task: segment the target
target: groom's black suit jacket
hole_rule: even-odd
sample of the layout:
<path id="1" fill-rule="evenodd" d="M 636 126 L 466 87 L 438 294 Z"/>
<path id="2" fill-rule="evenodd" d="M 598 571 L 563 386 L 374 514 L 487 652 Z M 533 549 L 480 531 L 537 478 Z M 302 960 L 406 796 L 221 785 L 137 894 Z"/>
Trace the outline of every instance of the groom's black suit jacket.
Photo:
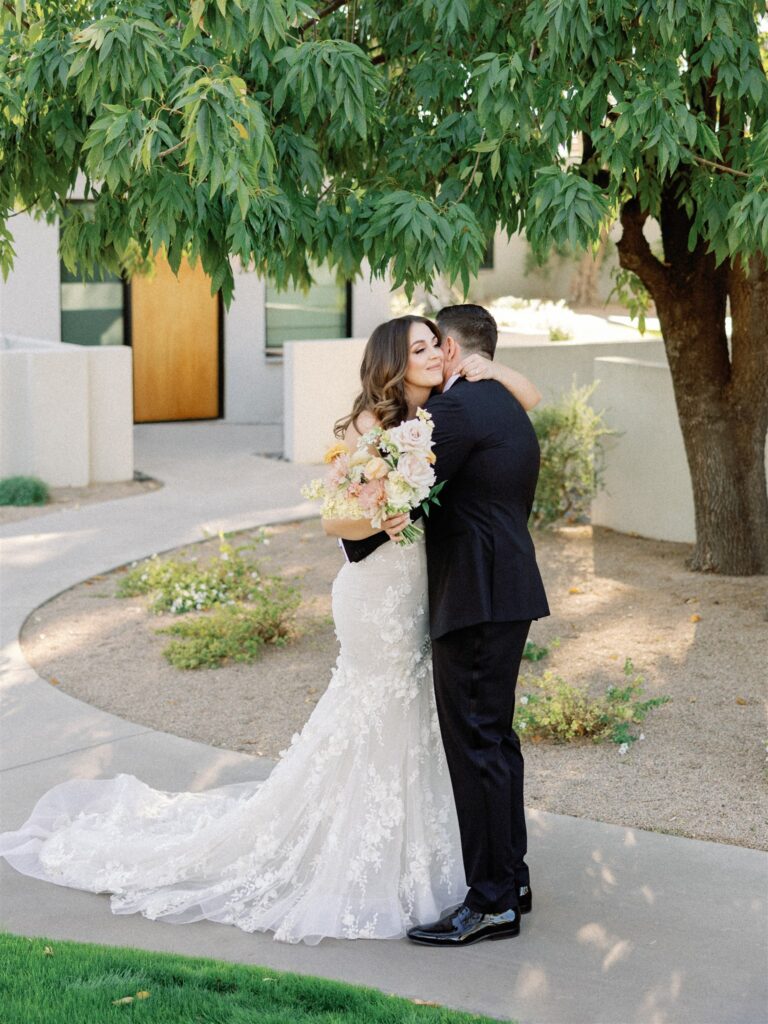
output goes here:
<path id="1" fill-rule="evenodd" d="M 500 383 L 491 380 L 469 383 L 460 377 L 446 393 L 432 397 L 426 405 L 435 422 L 433 437 L 437 479 L 447 481 L 439 496 L 440 506 L 431 505 L 426 527 L 431 637 L 435 639 L 452 631 L 479 623 L 537 619 L 550 613 L 536 561 L 533 543 L 527 526 L 539 471 L 540 449 L 531 422 L 520 404 Z"/>

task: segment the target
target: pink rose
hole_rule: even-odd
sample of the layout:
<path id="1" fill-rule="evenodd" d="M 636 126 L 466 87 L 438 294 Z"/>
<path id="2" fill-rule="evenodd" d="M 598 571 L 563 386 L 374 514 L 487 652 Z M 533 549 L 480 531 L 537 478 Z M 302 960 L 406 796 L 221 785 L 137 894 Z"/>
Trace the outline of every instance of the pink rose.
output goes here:
<path id="1" fill-rule="evenodd" d="M 358 502 L 364 514 L 371 519 L 375 518 L 381 510 L 385 502 L 385 483 L 383 479 L 374 479 L 361 485 L 357 495 Z"/>

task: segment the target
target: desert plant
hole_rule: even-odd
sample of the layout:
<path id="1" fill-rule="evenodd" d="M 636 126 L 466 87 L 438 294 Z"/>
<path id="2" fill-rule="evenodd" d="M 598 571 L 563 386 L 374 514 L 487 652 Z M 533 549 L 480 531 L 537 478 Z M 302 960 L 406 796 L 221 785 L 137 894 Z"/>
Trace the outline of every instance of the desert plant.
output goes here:
<path id="1" fill-rule="evenodd" d="M 532 412 L 532 421 L 541 449 L 541 466 L 532 511 L 533 523 L 537 526 L 548 526 L 563 520 L 574 522 L 584 520 L 588 515 L 591 502 L 601 485 L 604 460 L 603 438 L 614 433 L 604 423 L 604 411 L 596 411 L 588 402 L 596 386 L 596 383 L 579 388 L 574 385 L 559 401 Z"/>
<path id="2" fill-rule="evenodd" d="M 535 662 L 541 660 L 549 654 L 549 647 L 537 645 L 535 642 L 528 640 L 526 643 L 523 655 L 523 659 Z"/>
<path id="3" fill-rule="evenodd" d="M 150 610 L 157 613 L 168 612 L 179 614 L 245 601 L 257 600 L 263 591 L 265 579 L 255 562 L 244 557 L 242 552 L 254 549 L 256 545 L 251 543 L 234 547 L 220 534 L 219 554 L 205 565 L 199 565 L 196 559 L 185 561 L 178 559 L 158 559 L 155 555 L 129 570 L 117 589 L 117 597 L 129 597 L 144 594 L 152 595 Z"/>
<path id="4" fill-rule="evenodd" d="M 175 638 L 164 649 L 163 654 L 171 664 L 180 669 L 216 668 L 227 662 L 251 663 L 262 655 L 265 645 L 283 646 L 291 636 L 296 609 L 301 601 L 297 590 L 281 580 L 272 578 L 268 581 L 255 604 L 248 606 L 240 605 L 217 608 L 210 613 L 179 621 L 155 632 L 162 634 L 172 634 Z"/>
<path id="5" fill-rule="evenodd" d="M 555 341 L 571 340 L 573 337 L 573 333 L 568 328 L 554 325 L 549 327 L 549 341 Z"/>
<path id="6" fill-rule="evenodd" d="M 620 745 L 628 745 L 638 739 L 639 733 L 636 727 L 644 720 L 648 711 L 669 701 L 669 696 L 641 699 L 644 687 L 644 677 L 636 672 L 631 659 L 626 659 L 623 670 L 626 682 L 621 686 L 610 686 L 603 695 L 596 697 L 551 672 L 545 672 L 541 677 L 527 676 L 520 678 L 521 692 L 518 696 L 513 725 L 520 734 L 563 742 L 588 737 L 596 742 L 606 739 Z"/>
<path id="7" fill-rule="evenodd" d="M 0 505 L 24 506 L 45 505 L 50 499 L 49 488 L 40 478 L 33 476 L 16 475 L 0 479 Z"/>

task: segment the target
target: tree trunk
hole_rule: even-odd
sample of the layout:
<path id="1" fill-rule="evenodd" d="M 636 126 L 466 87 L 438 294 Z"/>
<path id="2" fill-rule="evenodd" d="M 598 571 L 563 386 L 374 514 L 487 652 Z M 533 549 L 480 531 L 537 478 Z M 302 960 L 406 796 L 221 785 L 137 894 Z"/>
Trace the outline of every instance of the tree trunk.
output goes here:
<path id="1" fill-rule="evenodd" d="M 768 267 L 763 257 L 755 257 L 747 274 L 739 261 L 733 266 L 726 260 L 719 268 L 701 241 L 692 254 L 686 249 L 691 220 L 674 199 L 671 188 L 662 196 L 661 223 L 665 257 L 663 264 L 652 253 L 641 231 L 645 216 L 634 201 L 625 205 L 622 215 L 624 234 L 618 245 L 621 266 L 636 272 L 653 297 L 660 320 L 692 482 L 696 527 L 696 544 L 691 563 L 692 569 L 734 575 L 768 574 L 768 494 L 766 490 L 765 453 L 768 424 Z M 730 296 L 733 324 L 731 353 L 725 328 L 726 301 Z"/>

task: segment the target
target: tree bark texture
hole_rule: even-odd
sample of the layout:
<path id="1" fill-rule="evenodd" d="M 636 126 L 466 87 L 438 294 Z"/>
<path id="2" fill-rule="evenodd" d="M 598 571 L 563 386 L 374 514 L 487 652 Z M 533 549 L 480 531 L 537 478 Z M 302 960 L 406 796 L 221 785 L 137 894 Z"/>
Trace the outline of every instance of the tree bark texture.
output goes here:
<path id="1" fill-rule="evenodd" d="M 654 256 L 641 230 L 647 215 L 634 200 L 624 205 L 621 217 L 624 233 L 618 245 L 621 266 L 636 273 L 654 299 L 661 326 L 692 483 L 697 539 L 690 568 L 732 575 L 768 574 L 768 492 L 766 488 L 765 457 L 768 422 L 768 262 L 764 254 L 753 257 L 747 269 L 739 258 L 719 265 L 700 240 L 693 252 L 688 252 L 687 243 L 691 221 L 670 188 L 663 195 L 660 220 L 664 250 L 663 262 Z M 732 334 L 730 349 L 725 326 L 726 302 L 731 300 Z"/>

